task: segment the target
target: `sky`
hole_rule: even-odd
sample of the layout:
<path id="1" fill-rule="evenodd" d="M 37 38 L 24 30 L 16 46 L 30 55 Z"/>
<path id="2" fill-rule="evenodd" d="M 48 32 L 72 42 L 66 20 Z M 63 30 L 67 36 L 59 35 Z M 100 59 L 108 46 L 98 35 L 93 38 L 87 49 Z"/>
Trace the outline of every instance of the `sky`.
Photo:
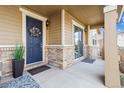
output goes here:
<path id="1" fill-rule="evenodd" d="M 124 13 L 123 13 L 120 21 L 117 25 L 117 32 L 124 32 Z"/>

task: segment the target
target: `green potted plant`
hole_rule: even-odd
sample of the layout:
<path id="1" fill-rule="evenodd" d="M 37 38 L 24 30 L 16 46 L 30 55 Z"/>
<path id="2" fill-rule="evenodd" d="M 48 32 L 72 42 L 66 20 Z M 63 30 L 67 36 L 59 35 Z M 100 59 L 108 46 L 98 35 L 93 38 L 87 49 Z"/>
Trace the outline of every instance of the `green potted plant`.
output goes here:
<path id="1" fill-rule="evenodd" d="M 124 75 L 121 75 L 120 78 L 121 85 L 124 86 Z"/>
<path id="2" fill-rule="evenodd" d="M 16 78 L 23 75 L 24 63 L 24 57 L 23 59 L 24 55 L 24 47 L 21 45 L 16 45 L 16 46 L 15 50 L 13 54 L 14 58 L 12 61 L 13 77 Z"/>

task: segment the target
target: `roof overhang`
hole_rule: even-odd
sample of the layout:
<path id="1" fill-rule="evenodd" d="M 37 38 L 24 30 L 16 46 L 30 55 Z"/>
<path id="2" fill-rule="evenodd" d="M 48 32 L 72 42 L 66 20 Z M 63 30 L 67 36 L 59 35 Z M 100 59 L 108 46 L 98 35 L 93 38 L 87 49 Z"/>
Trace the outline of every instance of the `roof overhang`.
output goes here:
<path id="1" fill-rule="evenodd" d="M 104 24 L 104 16 L 103 11 L 104 5 L 25 5 L 27 6 L 23 6 L 30 9 L 46 17 L 48 17 L 56 12 L 61 10 L 64 9 L 74 17 L 80 21 L 82 23 L 86 25 L 95 25 Z"/>
<path id="2" fill-rule="evenodd" d="M 123 14 L 124 10 L 124 6 L 123 5 L 119 5 L 117 6 L 118 18 L 118 23 L 119 23 Z"/>

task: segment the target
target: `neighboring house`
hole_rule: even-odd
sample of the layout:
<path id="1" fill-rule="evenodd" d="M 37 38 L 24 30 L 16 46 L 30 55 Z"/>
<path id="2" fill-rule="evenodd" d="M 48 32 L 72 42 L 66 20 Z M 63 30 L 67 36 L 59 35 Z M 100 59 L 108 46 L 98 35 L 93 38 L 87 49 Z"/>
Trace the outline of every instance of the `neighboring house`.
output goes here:
<path id="1" fill-rule="evenodd" d="M 90 53 L 92 58 L 97 58 L 102 57 L 103 59 L 103 51 L 104 53 L 103 48 L 104 45 L 103 44 L 104 37 L 104 33 L 102 29 L 105 29 L 101 27 L 93 29 L 92 28 L 89 32 L 89 45 L 87 45 L 91 47 L 90 51 L 91 49 Z"/>
<path id="2" fill-rule="evenodd" d="M 117 45 L 120 47 L 124 47 L 124 32 L 118 32 L 117 35 Z"/>
<path id="3" fill-rule="evenodd" d="M 100 27 L 105 25 L 105 60 L 106 64 L 105 73 L 105 80 L 106 86 L 111 87 L 120 87 L 120 80 L 118 64 L 117 54 L 116 43 L 115 38 L 116 40 L 116 22 L 117 18 L 116 14 L 121 12 L 117 12 L 118 9 L 122 9 L 115 6 L 81 6 L 0 6 L 0 50 L 2 51 L 1 60 L 3 63 L 3 72 L 5 75 L 10 74 L 12 73 L 11 66 L 12 53 L 14 49 L 16 44 L 20 44 L 21 43 L 24 45 L 25 49 L 25 70 L 33 68 L 41 65 L 48 64 L 48 63 L 54 66 L 56 66 L 62 69 L 64 69 L 70 66 L 79 60 L 81 60 L 86 57 L 88 49 L 90 48 L 88 44 L 89 37 L 88 33 L 91 29 L 92 28 L 100 28 Z M 98 38 L 94 37 L 93 44 L 97 43 L 96 39 Z M 104 12 L 103 14 L 103 10 L 104 8 Z M 83 48 L 85 48 L 85 52 L 84 50 Z M 108 36 L 111 35 L 111 37 Z M 113 40 L 113 42 L 110 41 Z"/>

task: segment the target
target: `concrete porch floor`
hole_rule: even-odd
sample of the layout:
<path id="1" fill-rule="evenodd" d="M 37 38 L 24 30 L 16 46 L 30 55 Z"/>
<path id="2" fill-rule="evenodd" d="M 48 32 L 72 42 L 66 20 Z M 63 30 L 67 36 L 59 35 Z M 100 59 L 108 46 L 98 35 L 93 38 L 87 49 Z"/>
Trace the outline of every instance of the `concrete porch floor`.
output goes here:
<path id="1" fill-rule="evenodd" d="M 104 84 L 104 61 L 100 59 L 97 59 L 93 64 L 81 62 L 78 62 L 72 66 L 64 70 L 61 70 L 57 68 L 53 67 L 50 67 L 52 68 L 48 70 L 40 73 L 33 76 L 36 81 L 40 84 L 41 84 L 42 87 L 49 88 L 82 88 L 80 87 L 85 88 L 99 88 L 97 87 L 101 88 L 105 87 Z"/>

